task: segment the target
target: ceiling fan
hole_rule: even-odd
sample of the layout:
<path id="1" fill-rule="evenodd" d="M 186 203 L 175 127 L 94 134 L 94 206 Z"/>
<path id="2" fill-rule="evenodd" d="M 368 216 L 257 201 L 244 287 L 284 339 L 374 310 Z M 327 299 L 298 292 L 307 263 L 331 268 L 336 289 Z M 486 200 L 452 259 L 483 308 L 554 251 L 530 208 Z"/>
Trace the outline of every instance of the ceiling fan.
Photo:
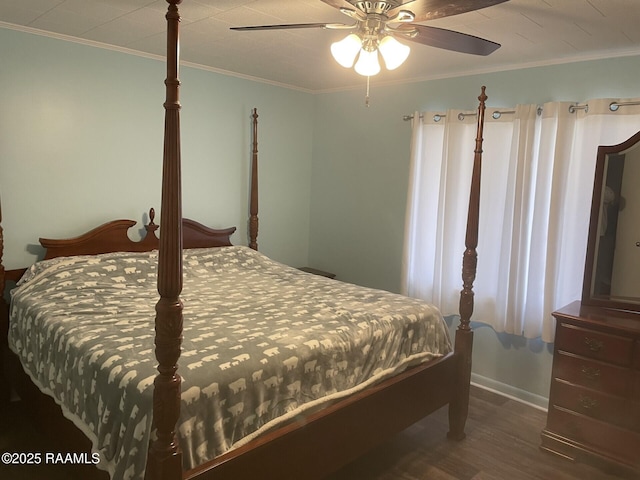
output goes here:
<path id="1" fill-rule="evenodd" d="M 509 0 L 390 0 L 372 1 L 350 0 L 321 0 L 325 3 L 339 9 L 344 14 L 356 21 L 352 24 L 332 23 L 309 23 L 232 27 L 231 30 L 244 31 L 290 29 L 319 28 L 352 31 L 349 35 L 342 40 L 332 44 L 331 50 L 334 57 L 339 64 L 347 68 L 354 66 L 356 72 L 367 77 L 375 75 L 380 71 L 378 56 L 379 51 L 388 70 L 395 69 L 405 61 L 409 54 L 410 48 L 396 39 L 406 40 L 434 47 L 475 55 L 488 55 L 500 47 L 500 44 L 474 36 L 450 30 L 423 25 L 416 23 L 473 11 L 502 3 Z"/>

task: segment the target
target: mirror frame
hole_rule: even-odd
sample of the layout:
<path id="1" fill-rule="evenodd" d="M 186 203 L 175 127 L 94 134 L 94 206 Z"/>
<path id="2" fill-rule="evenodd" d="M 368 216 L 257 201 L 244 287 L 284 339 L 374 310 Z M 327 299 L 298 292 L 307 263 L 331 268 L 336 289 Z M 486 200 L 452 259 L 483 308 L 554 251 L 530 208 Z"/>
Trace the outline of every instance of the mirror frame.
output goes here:
<path id="1" fill-rule="evenodd" d="M 593 193 L 585 266 L 582 297 L 582 304 L 584 305 L 640 312 L 640 296 L 637 302 L 628 302 L 596 297 L 592 294 L 592 286 L 596 257 L 597 238 L 599 233 L 599 225 L 601 210 L 601 200 L 607 155 L 624 152 L 640 142 L 640 131 L 618 145 L 599 146 L 597 152 Z"/>

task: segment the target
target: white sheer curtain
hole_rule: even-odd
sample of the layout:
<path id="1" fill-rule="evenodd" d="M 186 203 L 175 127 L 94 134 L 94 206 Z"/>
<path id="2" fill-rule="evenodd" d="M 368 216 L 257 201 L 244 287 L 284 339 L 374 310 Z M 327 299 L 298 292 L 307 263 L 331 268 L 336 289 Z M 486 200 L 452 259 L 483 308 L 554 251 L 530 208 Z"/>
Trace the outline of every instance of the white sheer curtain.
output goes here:
<path id="1" fill-rule="evenodd" d="M 573 109 L 570 102 L 549 103 L 542 106 L 526 105 L 499 109 L 503 114 L 497 119 L 491 115 L 498 109 L 487 108 L 484 134 L 479 242 L 478 247 L 478 273 L 475 283 L 475 312 L 472 320 L 490 324 L 496 331 L 553 341 L 554 325 L 550 312 L 581 297 L 582 283 L 597 146 L 621 143 L 640 129 L 640 106 L 625 106 L 613 113 L 608 106 L 615 102 L 636 102 L 638 99 L 599 99 L 585 102 L 588 108 Z M 452 110 L 438 118 L 434 112 L 415 113 L 413 123 L 411 171 L 407 212 L 402 288 L 405 294 L 422 298 L 438 305 L 444 314 L 457 313 L 461 280 L 461 267 L 476 126 L 476 117 L 468 112 Z"/>

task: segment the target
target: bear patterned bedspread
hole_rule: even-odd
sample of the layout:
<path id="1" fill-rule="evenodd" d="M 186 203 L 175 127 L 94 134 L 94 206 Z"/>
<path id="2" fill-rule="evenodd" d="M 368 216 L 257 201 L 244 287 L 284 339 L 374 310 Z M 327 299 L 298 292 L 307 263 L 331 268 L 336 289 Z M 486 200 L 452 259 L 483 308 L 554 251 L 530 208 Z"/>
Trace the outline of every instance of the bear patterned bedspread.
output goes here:
<path id="1" fill-rule="evenodd" d="M 452 349 L 446 326 L 438 310 L 423 301 L 313 275 L 279 263 L 245 246 L 184 251 L 184 286 L 181 296 L 184 306 L 184 337 L 178 373 L 183 377 L 181 411 L 177 431 L 186 470 L 253 439 L 262 432 L 326 402 L 351 394 L 416 364 L 449 353 Z M 12 293 L 9 344 L 33 382 L 61 406 L 64 414 L 86 434 L 101 457 L 99 467 L 108 470 L 114 479 L 142 479 L 152 430 L 152 392 L 157 363 L 154 354 L 157 251 L 60 258 L 38 262 L 28 270 Z"/>

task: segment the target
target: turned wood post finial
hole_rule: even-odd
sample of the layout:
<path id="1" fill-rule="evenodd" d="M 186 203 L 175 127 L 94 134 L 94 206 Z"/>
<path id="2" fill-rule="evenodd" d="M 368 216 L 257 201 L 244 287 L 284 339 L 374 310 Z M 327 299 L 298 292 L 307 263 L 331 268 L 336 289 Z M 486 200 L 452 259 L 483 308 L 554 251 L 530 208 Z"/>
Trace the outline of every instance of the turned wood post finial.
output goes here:
<path id="1" fill-rule="evenodd" d="M 154 223 L 155 216 L 155 212 L 154 208 L 150 208 L 149 213 L 149 223 L 146 225 L 144 227 L 146 231 L 146 238 L 148 238 L 150 233 L 151 234 L 157 231 L 159 227 L 158 225 Z"/>
<path id="2" fill-rule="evenodd" d="M 481 93 L 478 98 L 483 109 L 485 103 L 488 98 L 486 94 L 486 86 L 482 86 L 481 89 Z"/>

